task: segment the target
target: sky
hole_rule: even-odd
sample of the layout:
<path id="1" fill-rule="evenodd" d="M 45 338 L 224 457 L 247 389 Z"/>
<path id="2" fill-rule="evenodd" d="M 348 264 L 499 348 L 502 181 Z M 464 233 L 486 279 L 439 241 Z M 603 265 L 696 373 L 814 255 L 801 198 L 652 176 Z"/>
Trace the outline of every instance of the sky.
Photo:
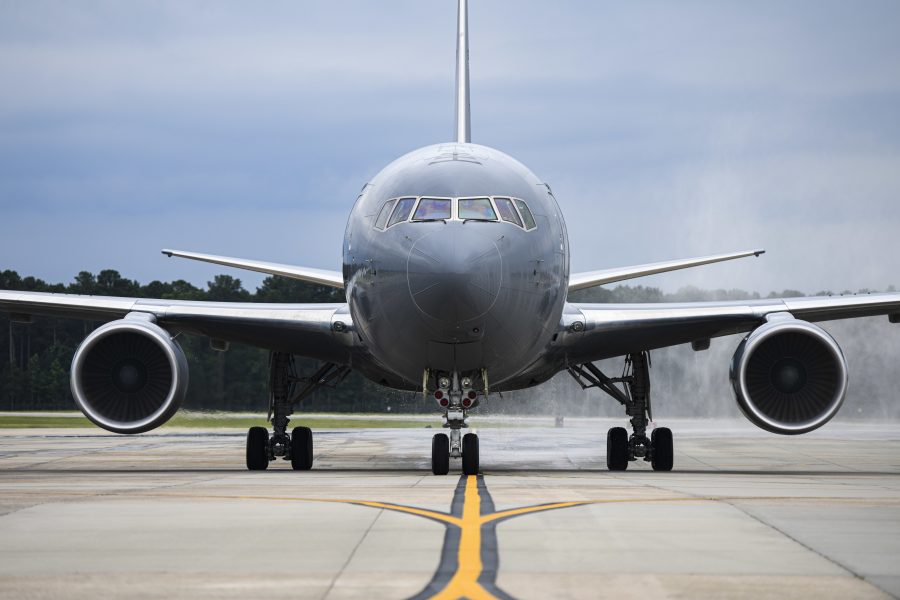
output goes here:
<path id="1" fill-rule="evenodd" d="M 454 124 L 455 1 L 411 1 L 94 1 L 0 0 L 0 268 L 67 283 L 80 271 L 112 268 L 140 281 L 186 279 L 200 286 L 222 271 L 238 277 L 252 290 L 261 275 L 163 257 L 158 250 L 169 247 L 338 270 L 345 221 L 360 188 L 395 157 L 421 146 L 453 139 Z M 900 287 L 900 3 L 894 1 L 634 2 L 550 2 L 470 0 L 472 140 L 516 156 L 552 187 L 569 225 L 573 272 L 763 247 L 765 256 L 633 281 L 674 291 L 683 286 L 807 291 Z"/>

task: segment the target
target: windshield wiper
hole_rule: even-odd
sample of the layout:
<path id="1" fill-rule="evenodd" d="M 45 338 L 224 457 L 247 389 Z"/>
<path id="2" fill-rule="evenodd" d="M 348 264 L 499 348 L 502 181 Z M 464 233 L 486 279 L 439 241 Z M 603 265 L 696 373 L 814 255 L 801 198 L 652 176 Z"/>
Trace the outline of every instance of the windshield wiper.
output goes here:
<path id="1" fill-rule="evenodd" d="M 444 223 L 444 224 L 448 223 L 446 218 L 429 218 L 427 219 L 420 219 L 413 221 L 416 222 L 435 222 L 439 221 Z"/>

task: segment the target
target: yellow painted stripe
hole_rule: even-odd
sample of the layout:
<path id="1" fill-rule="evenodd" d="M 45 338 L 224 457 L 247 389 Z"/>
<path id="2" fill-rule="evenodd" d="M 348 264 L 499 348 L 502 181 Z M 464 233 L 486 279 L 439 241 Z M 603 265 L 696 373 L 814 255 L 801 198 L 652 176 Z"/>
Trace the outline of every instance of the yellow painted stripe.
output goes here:
<path id="1" fill-rule="evenodd" d="M 458 552 L 458 565 L 457 570 L 444 589 L 431 598 L 438 600 L 456 600 L 460 598 L 466 598 L 470 600 L 495 599 L 477 582 L 483 567 L 481 559 L 481 532 L 482 518 L 480 513 L 481 499 L 478 491 L 477 476 L 467 476 L 463 510 L 461 522 L 461 534 Z"/>
<path id="2" fill-rule="evenodd" d="M 458 518 L 444 513 L 417 508 L 378 502 L 370 501 L 340 500 L 334 500 L 337 502 L 359 505 L 412 514 L 433 519 L 459 527 L 462 527 L 462 521 Z"/>
<path id="3" fill-rule="evenodd" d="M 572 507 L 594 503 L 589 501 L 572 501 L 570 502 L 563 502 L 541 505 L 525 507 L 498 512 L 483 516 L 481 522 L 484 524 L 495 520 L 543 511 Z"/>

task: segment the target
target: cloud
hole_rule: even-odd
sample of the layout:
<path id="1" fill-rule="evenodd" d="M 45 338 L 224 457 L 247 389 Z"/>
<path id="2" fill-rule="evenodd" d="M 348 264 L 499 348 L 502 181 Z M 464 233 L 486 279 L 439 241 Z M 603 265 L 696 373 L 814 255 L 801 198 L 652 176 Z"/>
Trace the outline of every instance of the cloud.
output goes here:
<path id="1" fill-rule="evenodd" d="M 140 280 L 164 279 L 175 273 L 202 284 L 213 274 L 209 267 L 175 267 L 155 255 L 165 245 L 337 268 L 343 223 L 361 185 L 400 153 L 451 137 L 453 118 L 454 2 L 267 2 L 265 8 L 236 2 L 92 2 L 75 4 L 37 1 L 0 4 L 0 209 L 3 219 L 0 253 L 4 267 L 63 281 L 82 268 L 113 266 Z M 808 290 L 898 286 L 900 167 L 900 41 L 895 32 L 900 10 L 896 2 L 870 2 L 864 10 L 842 2 L 746 3 L 559 3 L 491 1 L 470 6 L 473 139 L 514 155 L 552 185 L 570 225 L 574 270 L 584 270 L 764 245 L 767 257 L 642 280 L 671 289 L 686 284 L 771 290 L 795 287 Z"/>

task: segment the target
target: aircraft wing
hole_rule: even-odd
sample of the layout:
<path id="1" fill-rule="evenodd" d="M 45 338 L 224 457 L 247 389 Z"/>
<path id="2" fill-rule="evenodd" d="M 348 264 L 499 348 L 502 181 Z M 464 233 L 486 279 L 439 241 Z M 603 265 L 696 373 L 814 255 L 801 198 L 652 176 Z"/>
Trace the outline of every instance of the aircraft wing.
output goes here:
<path id="1" fill-rule="evenodd" d="M 871 294 L 726 302 L 615 304 L 567 303 L 563 318 L 563 326 L 565 331 L 558 343 L 570 364 L 578 364 L 631 353 L 692 342 L 702 343 L 710 338 L 750 331 L 766 321 L 767 314 L 786 312 L 798 319 L 812 322 L 881 315 L 889 315 L 891 323 L 900 323 L 900 293 Z"/>
<path id="2" fill-rule="evenodd" d="M 27 322 L 32 314 L 102 321 L 109 321 L 125 317 L 128 313 L 144 313 L 153 315 L 159 325 L 174 332 L 195 333 L 219 340 L 238 342 L 340 364 L 347 364 L 355 337 L 347 304 L 284 304 L 186 301 L 11 291 L 0 291 L 0 311 L 11 313 L 13 320 Z"/>
<path id="3" fill-rule="evenodd" d="M 161 253 L 170 257 L 174 256 L 263 273 L 270 275 L 277 275 L 341 289 L 345 286 L 341 272 L 262 261 L 175 250 L 165 249 Z"/>
<path id="4" fill-rule="evenodd" d="M 758 256 L 766 252 L 761 249 L 714 255 L 688 259 L 681 259 L 633 266 L 608 269 L 586 272 L 575 273 L 570 276 L 568 290 L 570 292 L 590 287 L 656 274 L 751 256 Z"/>

